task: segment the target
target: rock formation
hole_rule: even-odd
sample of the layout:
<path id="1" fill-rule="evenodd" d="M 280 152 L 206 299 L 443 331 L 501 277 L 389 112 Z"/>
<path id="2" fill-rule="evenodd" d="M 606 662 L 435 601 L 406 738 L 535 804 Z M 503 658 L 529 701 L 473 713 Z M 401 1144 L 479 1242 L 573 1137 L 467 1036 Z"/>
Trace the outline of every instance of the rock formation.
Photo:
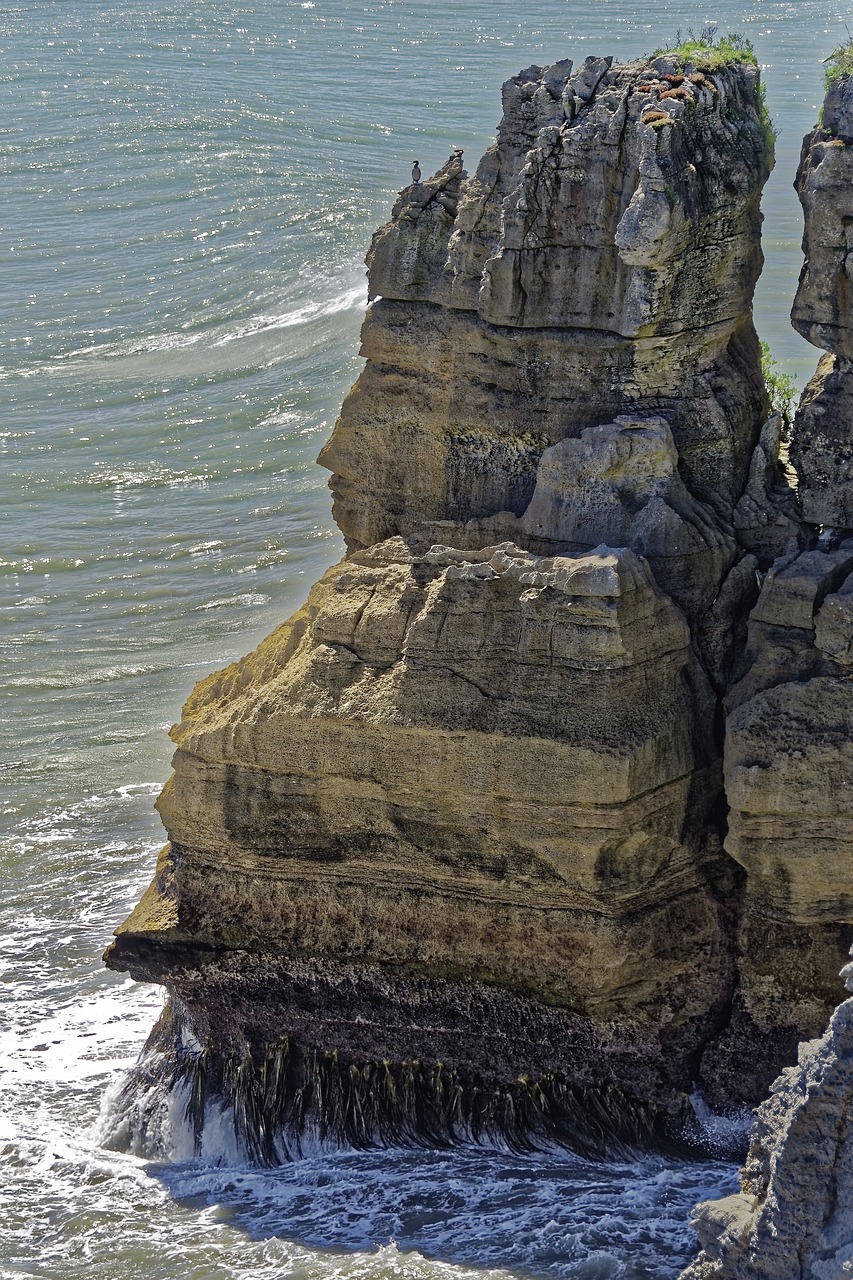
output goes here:
<path id="1" fill-rule="evenodd" d="M 799 495 L 806 521 L 830 529 L 853 529 L 853 436 L 849 427 L 853 390 L 853 267 L 848 263 L 853 224 L 853 76 L 840 76 L 828 87 L 820 124 L 805 138 L 796 183 L 804 214 L 804 263 L 792 312 L 792 324 L 806 339 L 827 352 L 803 396 L 792 433 L 791 457 L 799 476 Z"/>
<path id="2" fill-rule="evenodd" d="M 503 1081 L 566 1071 L 564 1037 L 572 1037 L 572 1082 L 631 1086 L 635 1097 L 662 1103 L 691 1084 L 684 1065 L 719 1022 L 734 972 L 722 922 L 726 910 L 707 882 L 727 877 L 717 844 L 707 837 L 719 776 L 710 687 L 692 649 L 686 622 L 632 551 L 540 558 L 509 544 L 470 554 L 439 547 L 417 556 L 396 539 L 352 556 L 325 574 L 304 609 L 242 662 L 196 687 L 177 732 L 176 772 L 158 804 L 172 841 L 154 887 L 119 932 L 119 954 L 134 972 L 150 972 L 152 946 L 192 1017 L 198 1039 L 222 1034 L 205 995 L 201 1015 L 177 970 L 187 947 L 263 954 L 283 1006 L 276 1036 L 306 1022 L 306 1011 L 286 1008 L 307 959 L 325 1027 L 319 1043 L 349 1057 L 414 1058 L 469 1064 L 487 1060 Z M 481 1012 L 473 1026 L 465 1014 L 474 988 Z M 243 1010 L 243 1026 L 270 1015 L 266 997 L 263 1012 Z M 413 1018 L 409 991 L 415 982 L 420 1012 Z"/>
<path id="3" fill-rule="evenodd" d="M 803 396 L 793 425 L 790 454 L 798 476 L 797 493 L 805 521 L 820 538 L 810 550 L 792 548 L 773 563 L 749 620 L 746 650 L 726 699 L 725 786 L 730 810 L 725 848 L 747 871 L 741 938 L 740 983 L 731 1030 L 716 1048 L 716 1069 L 707 1072 L 719 1082 L 736 1066 L 726 1063 L 727 1044 L 751 1037 L 767 1058 L 768 1041 L 792 1058 L 796 1040 L 819 1035 L 825 1023 L 836 957 L 848 941 L 853 910 L 853 750 L 853 686 L 850 675 L 853 574 L 853 435 L 846 397 L 853 396 L 853 318 L 847 298 L 845 228 L 853 219 L 853 127 L 853 79 L 842 78 L 829 86 L 821 124 L 804 141 L 796 185 L 805 212 L 804 264 L 791 317 L 796 328 L 812 342 L 830 348 Z"/>
<path id="4" fill-rule="evenodd" d="M 853 905 L 832 891 L 848 836 L 844 680 L 851 653 L 853 552 L 842 542 L 817 552 L 778 460 L 780 421 L 769 418 L 750 308 L 760 262 L 758 202 L 771 160 L 755 66 L 701 52 L 614 66 L 609 58 L 526 70 L 506 84 L 499 138 L 469 178 L 456 151 L 435 176 L 403 191 L 368 254 L 371 303 L 362 333 L 366 365 L 323 452 L 349 554 L 316 585 L 305 607 L 245 659 L 197 686 L 175 731 L 175 771 L 158 804 L 170 838 L 150 889 L 118 933 L 107 963 L 166 986 L 172 999 L 131 1084 L 182 1089 L 198 1132 L 211 1105 L 228 1105 L 244 1146 L 260 1160 L 282 1159 L 309 1134 L 358 1144 L 500 1137 L 520 1147 L 555 1139 L 583 1149 L 674 1139 L 696 1080 L 722 1105 L 758 1100 L 801 1036 L 823 1024 L 834 999 L 828 983 Z M 731 828 L 723 851 L 722 700 L 728 691 Z"/>
<path id="5" fill-rule="evenodd" d="M 770 158 L 757 102 L 758 70 L 746 65 L 706 74 L 666 57 L 622 66 L 591 57 L 573 74 L 570 61 L 525 70 L 503 87 L 504 112 L 497 140 L 468 179 L 457 152 L 434 178 L 402 192 L 389 223 L 375 234 L 368 258 L 371 307 L 361 338 L 367 363 L 319 460 L 333 471 L 334 515 L 353 550 L 398 534 L 424 545 L 482 546 L 491 535 L 467 526 L 502 512 L 521 516 L 533 496 L 540 461 L 547 449 L 624 413 L 665 416 L 673 434 L 681 475 L 697 500 L 711 505 L 725 527 L 743 487 L 766 402 L 751 314 L 752 293 L 760 270 L 759 201 Z"/>
<path id="6" fill-rule="evenodd" d="M 768 573 L 751 619 L 741 675 L 730 690 L 725 755 L 726 791 L 731 807 L 726 849 L 747 869 L 739 1002 L 728 1036 L 751 1035 L 765 1050 L 768 1039 L 792 1039 L 798 1026 L 819 1034 L 831 963 L 853 913 L 853 686 L 849 677 L 853 647 L 853 520 L 850 499 L 850 421 L 846 401 L 853 391 L 845 236 L 853 208 L 847 188 L 853 175 L 853 78 L 839 77 L 829 86 L 820 125 L 805 140 L 796 184 L 805 212 L 805 260 L 792 315 L 794 325 L 813 343 L 828 349 L 801 400 L 793 428 L 791 448 L 804 515 L 821 533 L 815 549 L 779 558 Z M 853 1176 L 850 1106 L 853 1095 L 853 999 L 836 1009 L 823 1036 L 800 1045 L 797 1065 L 784 1070 L 757 1111 L 739 1194 L 698 1206 L 696 1223 L 703 1252 L 680 1280 L 836 1280 L 853 1273 L 853 1218 L 849 1190 Z M 841 971 L 853 991 L 853 964 Z"/>
<path id="7" fill-rule="evenodd" d="M 770 1097 L 759 1107 L 751 1132 L 748 1158 L 741 1175 L 741 1192 L 721 1200 L 699 1204 L 694 1221 L 703 1251 L 679 1280 L 839 1280 L 853 1273 L 853 1207 L 848 1190 L 853 1182 L 853 999 L 848 999 L 837 1008 L 823 1037 L 801 1045 L 797 1065 L 787 1068 L 773 1084 Z M 853 964 L 845 968 L 848 989 L 853 989 Z"/>

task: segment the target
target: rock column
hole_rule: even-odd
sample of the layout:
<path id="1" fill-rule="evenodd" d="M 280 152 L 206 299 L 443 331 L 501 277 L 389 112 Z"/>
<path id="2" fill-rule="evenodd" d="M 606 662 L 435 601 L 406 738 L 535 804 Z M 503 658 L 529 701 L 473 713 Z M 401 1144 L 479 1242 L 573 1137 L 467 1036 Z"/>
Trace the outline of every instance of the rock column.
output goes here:
<path id="1" fill-rule="evenodd" d="M 820 124 L 804 141 L 796 183 L 804 211 L 804 263 L 792 314 L 793 325 L 814 344 L 828 349 L 802 399 L 792 429 L 790 454 L 798 475 L 798 497 L 813 546 L 777 559 L 763 581 L 760 597 L 750 615 L 745 656 L 729 693 L 725 753 L 726 794 L 730 809 L 726 849 L 748 872 L 741 936 L 740 982 L 731 1029 L 710 1053 L 705 1072 L 719 1083 L 741 1069 L 741 1042 L 752 1039 L 761 1069 L 755 1080 L 755 1102 L 770 1082 L 771 1044 L 792 1061 L 797 1040 L 820 1035 L 832 997 L 832 977 L 851 940 L 853 916 L 853 473 L 853 312 L 848 291 L 847 226 L 853 223 L 853 78 L 840 78 L 828 90 Z M 727 1054 L 738 1043 L 735 1062 Z"/>
<path id="2" fill-rule="evenodd" d="M 718 62 L 710 51 L 685 65 L 673 55 L 617 67 L 607 58 L 528 69 L 507 83 L 498 139 L 469 178 L 457 151 L 435 176 L 403 191 L 371 248 L 364 370 L 323 453 L 350 554 L 314 588 L 305 607 L 245 659 L 197 686 L 175 731 L 175 772 L 158 805 L 170 837 L 152 885 L 107 954 L 111 966 L 166 985 L 173 999 L 138 1076 L 182 1089 L 199 1132 L 210 1105 L 230 1105 L 241 1141 L 260 1159 L 282 1159 L 307 1132 L 359 1144 L 499 1137 L 520 1146 L 554 1138 L 585 1150 L 673 1137 L 705 1051 L 728 1024 L 738 983 L 736 941 L 744 874 L 723 852 L 719 701 L 738 644 L 735 622 L 755 597 L 755 571 L 800 535 L 767 496 L 777 479 L 750 299 L 760 267 L 759 196 L 771 159 L 754 65 Z"/>

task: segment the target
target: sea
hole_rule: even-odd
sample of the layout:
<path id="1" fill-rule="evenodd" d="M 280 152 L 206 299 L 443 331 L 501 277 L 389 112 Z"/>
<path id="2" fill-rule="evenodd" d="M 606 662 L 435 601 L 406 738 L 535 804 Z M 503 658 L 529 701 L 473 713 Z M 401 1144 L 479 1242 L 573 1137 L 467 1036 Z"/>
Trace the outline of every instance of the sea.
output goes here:
<path id="1" fill-rule="evenodd" d="M 115 1126 L 115 1091 L 162 1007 L 162 991 L 105 971 L 100 954 L 149 879 L 164 836 L 152 804 L 170 769 L 169 726 L 196 680 L 245 653 L 302 602 L 311 583 L 342 554 L 324 474 L 314 460 L 359 369 L 359 329 L 366 302 L 363 254 L 417 158 L 428 175 L 459 145 L 473 169 L 500 119 L 500 83 L 527 65 L 603 53 L 627 59 L 673 43 L 710 22 L 754 41 L 778 133 L 777 166 L 764 195 L 766 267 L 757 294 L 757 326 L 782 370 L 804 385 L 819 358 L 787 322 L 800 264 L 801 213 L 792 186 L 801 139 L 818 118 L 825 57 L 850 35 L 851 6 L 804 0 L 723 0 L 705 9 L 669 0 L 643 6 L 618 0 L 360 0 L 29 0 L 0 6 L 0 835 L 0 1279 L 76 1280 L 481 1280 L 485 1277 L 646 1280 L 675 1277 L 697 1248 L 689 1218 L 695 1201 L 734 1190 L 737 1166 L 717 1143 L 728 1123 L 704 1115 L 708 1147 L 691 1160 L 644 1156 L 615 1163 L 586 1161 L 566 1153 L 519 1155 L 497 1150 L 318 1152 L 282 1169 L 255 1170 L 224 1142 L 217 1158 L 190 1159 L 180 1142 L 158 1162 L 103 1146 Z"/>

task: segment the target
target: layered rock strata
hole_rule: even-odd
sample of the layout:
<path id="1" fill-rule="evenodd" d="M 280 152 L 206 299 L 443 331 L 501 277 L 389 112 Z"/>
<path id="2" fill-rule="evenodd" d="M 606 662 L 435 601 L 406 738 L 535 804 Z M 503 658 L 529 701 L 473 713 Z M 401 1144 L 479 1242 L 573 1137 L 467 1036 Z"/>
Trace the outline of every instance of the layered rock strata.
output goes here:
<path id="1" fill-rule="evenodd" d="M 425 546 L 439 540 L 460 547 L 485 545 L 469 524 L 505 511 L 521 517 L 533 496 L 540 462 L 548 449 L 627 412 L 665 416 L 678 450 L 680 473 L 696 498 L 711 505 L 726 523 L 743 488 L 766 402 L 751 317 L 752 292 L 761 266 L 758 203 L 770 160 L 757 97 L 758 69 L 744 65 L 709 72 L 663 57 L 621 66 L 591 57 L 575 71 L 570 61 L 524 71 L 505 84 L 498 138 L 469 178 L 457 152 L 433 179 L 402 192 L 389 223 L 375 234 L 368 259 L 371 308 L 361 336 L 365 367 L 319 460 L 333 471 L 334 514 L 352 549 L 398 534 Z"/>
<path id="2" fill-rule="evenodd" d="M 333 1048 L 349 1060 L 424 1059 L 492 1070 L 501 1085 L 564 1072 L 575 1086 L 619 1088 L 664 1110 L 691 1084 L 686 1064 L 719 1025 L 734 977 L 720 892 L 728 871 L 708 830 L 719 785 L 712 694 L 681 613 L 659 589 L 647 565 L 627 550 L 543 559 L 508 544 L 471 554 L 440 547 L 416 556 L 398 539 L 354 555 L 325 574 L 303 609 L 247 658 L 197 687 L 176 730 L 175 774 L 157 805 L 172 838 L 151 890 L 119 932 L 116 959 L 143 977 L 157 964 L 192 1021 L 195 1038 L 228 1053 L 235 1026 L 214 994 L 223 957 L 251 953 L 240 966 L 239 1027 L 255 1051 L 305 1028 L 314 1047 Z M 218 977 L 194 972 L 204 952 L 214 950 Z M 269 988 L 259 1002 L 257 974 Z"/>
<path id="3" fill-rule="evenodd" d="M 778 463 L 779 422 L 769 421 L 750 309 L 760 258 L 758 198 L 770 161 L 755 67 L 698 56 L 686 67 L 670 55 L 618 68 L 605 58 L 530 69 L 507 83 L 498 140 L 469 179 L 457 151 L 434 177 L 404 191 L 369 251 L 371 305 L 362 335 L 367 362 L 324 453 L 350 554 L 313 589 L 306 607 L 244 660 L 197 686 L 176 729 L 175 773 L 158 803 L 169 837 L 154 882 L 107 954 L 110 965 L 165 984 L 173 998 L 137 1077 L 183 1089 L 198 1132 L 210 1105 L 228 1103 L 243 1143 L 261 1159 L 282 1158 L 311 1133 L 356 1143 L 502 1137 L 518 1146 L 554 1139 L 585 1149 L 672 1136 L 697 1079 L 723 1104 L 757 1097 L 800 1037 L 833 1003 L 821 985 L 843 917 L 796 866 L 803 824 L 812 820 L 804 787 L 792 788 L 780 877 L 763 850 L 748 713 L 783 680 L 831 680 L 847 659 L 847 548 L 832 549 L 829 570 L 808 560 L 810 540 Z M 721 695 L 736 674 L 729 770 L 740 821 L 722 852 Z M 810 946 L 816 978 L 809 990 L 792 959 L 762 986 L 765 957 Z M 845 814 L 839 797 L 837 833 L 823 831 L 813 854 L 828 876 L 839 860 Z M 772 591 L 797 598 L 795 653 L 773 620 Z M 746 616 L 767 573 L 748 637 Z"/>
<path id="4" fill-rule="evenodd" d="M 852 423 L 848 403 L 853 387 L 849 358 L 853 322 L 846 296 L 845 228 L 853 219 L 851 147 L 853 140 L 853 79 L 839 79 L 828 91 L 821 125 L 805 138 L 796 184 L 804 207 L 806 257 L 792 314 L 793 323 L 809 340 L 829 348 L 803 396 L 793 425 L 791 451 L 803 514 L 817 541 L 808 551 L 793 547 L 772 564 L 750 616 L 744 657 L 726 699 L 725 782 L 729 813 L 726 849 L 747 872 L 740 945 L 740 983 L 731 1030 L 714 1049 L 715 1069 L 705 1068 L 718 1082 L 740 1066 L 726 1063 L 727 1044 L 751 1037 L 769 1064 L 768 1041 L 792 1054 L 797 1039 L 819 1036 L 825 1022 L 836 958 L 850 941 L 853 916 L 853 684 L 850 679 L 853 616 L 848 605 L 853 587 Z"/>

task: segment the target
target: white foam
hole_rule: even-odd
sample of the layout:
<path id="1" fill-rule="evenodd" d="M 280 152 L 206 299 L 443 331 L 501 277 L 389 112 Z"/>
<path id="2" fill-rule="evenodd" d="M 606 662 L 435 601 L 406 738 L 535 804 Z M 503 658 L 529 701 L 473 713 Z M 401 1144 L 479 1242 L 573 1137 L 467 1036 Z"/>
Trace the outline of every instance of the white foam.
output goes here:
<path id="1" fill-rule="evenodd" d="M 249 592 L 212 600 L 196 606 L 196 611 L 206 611 L 224 608 L 245 607 L 256 607 L 268 604 L 270 596 L 257 592 Z"/>
<path id="2" fill-rule="evenodd" d="M 716 1113 L 707 1103 L 701 1090 L 697 1088 L 689 1098 L 697 1127 L 696 1140 L 706 1151 L 727 1155 L 745 1147 L 754 1114 L 746 1105 L 729 1114 Z"/>
<path id="3" fill-rule="evenodd" d="M 307 324 L 319 319 L 366 305 L 366 286 L 362 284 L 335 297 L 321 301 L 307 303 L 282 313 L 270 315 L 260 315 L 216 340 L 213 345 L 218 347 L 243 338 L 254 336 L 261 333 Z"/>

